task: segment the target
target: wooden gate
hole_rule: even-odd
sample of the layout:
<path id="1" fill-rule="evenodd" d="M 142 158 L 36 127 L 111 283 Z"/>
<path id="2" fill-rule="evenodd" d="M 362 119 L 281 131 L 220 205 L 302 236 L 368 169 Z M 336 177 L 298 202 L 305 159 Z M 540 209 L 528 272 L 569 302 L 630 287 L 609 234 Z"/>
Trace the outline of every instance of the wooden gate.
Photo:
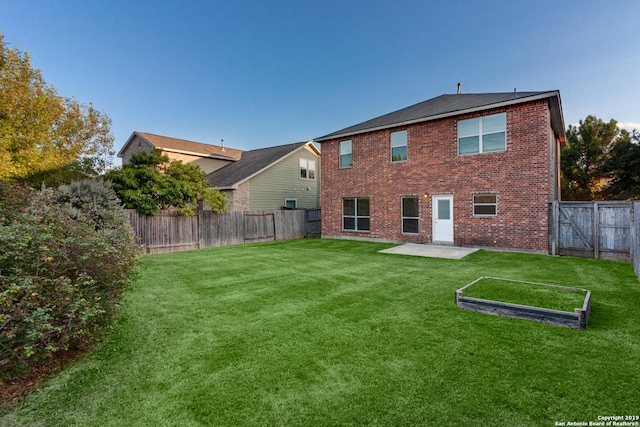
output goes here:
<path id="1" fill-rule="evenodd" d="M 550 222 L 550 246 L 552 254 L 616 260 L 629 261 L 633 259 L 634 245 L 632 240 L 633 205 L 629 202 L 603 201 L 605 202 L 555 202 L 551 203 Z"/>
<path id="2" fill-rule="evenodd" d="M 321 237 L 321 209 L 306 209 L 305 214 L 305 219 L 306 223 L 305 228 L 307 238 L 308 237 L 313 237 L 317 238 Z"/>

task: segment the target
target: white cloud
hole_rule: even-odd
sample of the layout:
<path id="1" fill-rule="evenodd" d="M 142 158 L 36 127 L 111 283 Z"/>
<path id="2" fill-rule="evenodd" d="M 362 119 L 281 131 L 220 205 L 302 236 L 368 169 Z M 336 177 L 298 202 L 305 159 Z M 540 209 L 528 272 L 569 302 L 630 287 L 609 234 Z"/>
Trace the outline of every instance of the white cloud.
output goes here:
<path id="1" fill-rule="evenodd" d="M 625 129 L 629 131 L 638 130 L 640 130 L 640 123 L 632 122 L 617 122 L 617 127 L 621 129 Z"/>

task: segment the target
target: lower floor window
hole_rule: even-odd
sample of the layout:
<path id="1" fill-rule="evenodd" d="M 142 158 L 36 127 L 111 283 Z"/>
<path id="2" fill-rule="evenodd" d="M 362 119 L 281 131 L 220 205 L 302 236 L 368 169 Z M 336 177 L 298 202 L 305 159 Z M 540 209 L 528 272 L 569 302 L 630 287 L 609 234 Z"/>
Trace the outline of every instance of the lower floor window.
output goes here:
<path id="1" fill-rule="evenodd" d="M 297 206 L 297 199 L 285 199 L 285 207 L 287 208 L 291 208 L 295 209 Z"/>
<path id="2" fill-rule="evenodd" d="M 402 197 L 402 232 L 405 234 L 419 234 L 419 205 L 417 196 Z"/>
<path id="3" fill-rule="evenodd" d="M 343 230 L 366 231 L 370 231 L 370 207 L 369 198 L 343 198 Z"/>
<path id="4" fill-rule="evenodd" d="M 473 216 L 497 216 L 497 194 L 493 193 L 485 193 L 483 194 L 473 194 Z"/>

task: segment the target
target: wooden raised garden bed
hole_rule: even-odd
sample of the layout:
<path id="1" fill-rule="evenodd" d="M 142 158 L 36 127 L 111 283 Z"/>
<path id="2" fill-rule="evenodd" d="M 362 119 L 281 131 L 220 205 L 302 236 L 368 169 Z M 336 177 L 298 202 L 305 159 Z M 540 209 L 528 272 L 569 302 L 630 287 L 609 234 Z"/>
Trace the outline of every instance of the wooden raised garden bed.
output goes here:
<path id="1" fill-rule="evenodd" d="M 585 289 L 538 283 L 519 281 L 484 276 L 455 291 L 455 299 L 457 306 L 466 309 L 500 316 L 526 319 L 561 326 L 579 329 L 586 329 L 591 308 L 591 292 Z"/>

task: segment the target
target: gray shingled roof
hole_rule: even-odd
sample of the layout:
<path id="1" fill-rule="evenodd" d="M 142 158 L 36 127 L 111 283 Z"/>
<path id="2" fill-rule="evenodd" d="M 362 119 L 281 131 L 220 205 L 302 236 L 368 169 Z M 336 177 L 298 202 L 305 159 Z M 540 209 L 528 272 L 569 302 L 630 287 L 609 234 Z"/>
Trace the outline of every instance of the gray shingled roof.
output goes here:
<path id="1" fill-rule="evenodd" d="M 538 99 L 551 98 L 556 98 L 557 102 L 553 103 L 559 111 L 559 115 L 552 119 L 554 129 L 558 135 L 564 134 L 564 127 L 558 91 L 548 91 L 546 92 L 517 92 L 495 93 L 463 94 L 445 94 L 416 104 L 366 121 L 323 136 L 314 140 L 318 142 L 362 133 L 431 120 L 502 106 L 523 103 Z"/>
<path id="2" fill-rule="evenodd" d="M 241 157 L 237 162 L 231 163 L 207 175 L 207 178 L 212 187 L 223 188 L 229 188 L 234 187 L 249 178 L 296 150 L 305 146 L 307 142 L 296 143 L 253 150 L 243 152 Z"/>

